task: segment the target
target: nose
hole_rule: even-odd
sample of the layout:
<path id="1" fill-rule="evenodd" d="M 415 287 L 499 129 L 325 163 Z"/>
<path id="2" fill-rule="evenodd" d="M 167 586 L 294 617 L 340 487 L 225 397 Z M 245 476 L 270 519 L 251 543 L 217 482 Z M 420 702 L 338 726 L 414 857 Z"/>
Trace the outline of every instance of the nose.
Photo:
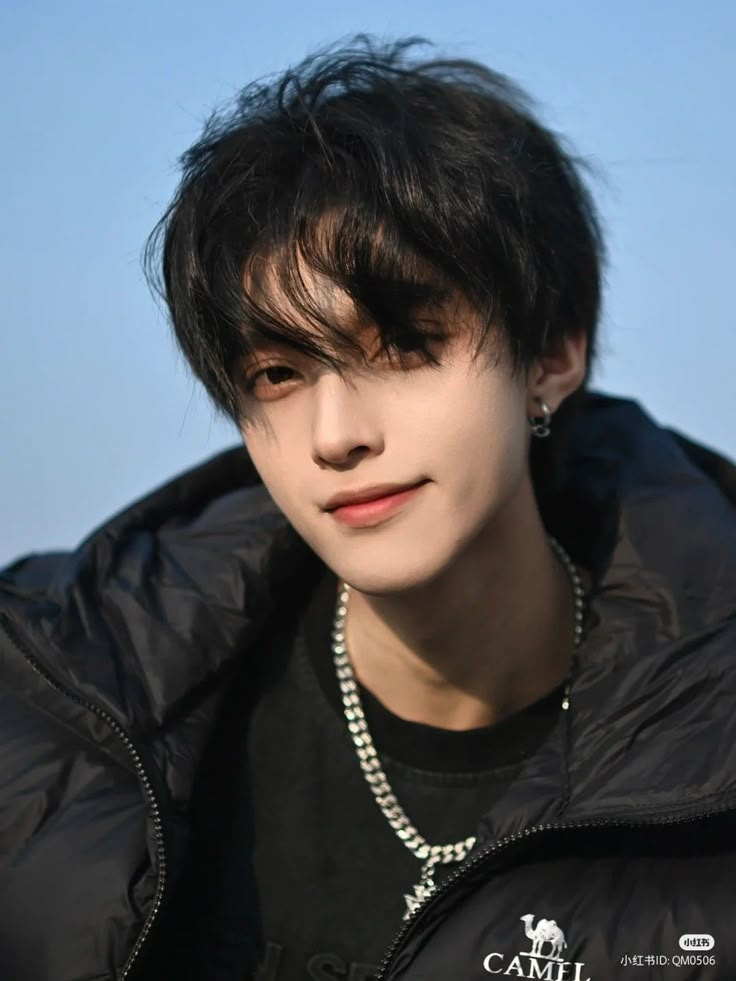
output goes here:
<path id="1" fill-rule="evenodd" d="M 378 414 L 367 397 L 365 390 L 352 379 L 339 377 L 336 372 L 325 372 L 315 385 L 314 413 L 312 423 L 312 454 L 316 464 L 336 466 L 352 461 L 358 450 L 366 454 L 380 451 L 383 444 Z"/>

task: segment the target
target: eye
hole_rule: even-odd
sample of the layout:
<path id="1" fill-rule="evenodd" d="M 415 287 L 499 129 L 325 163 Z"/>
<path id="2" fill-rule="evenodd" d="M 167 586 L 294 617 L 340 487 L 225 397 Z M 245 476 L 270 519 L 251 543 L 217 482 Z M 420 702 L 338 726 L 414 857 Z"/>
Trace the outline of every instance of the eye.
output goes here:
<path id="1" fill-rule="evenodd" d="M 254 392 L 259 379 L 265 379 L 266 383 L 266 390 L 270 389 L 272 390 L 285 387 L 283 384 L 279 385 L 278 381 L 279 375 L 284 373 L 294 375 L 293 369 L 283 365 L 270 365 L 248 375 L 244 381 L 244 388 L 246 393 L 250 394 Z"/>
<path id="2" fill-rule="evenodd" d="M 436 363 L 436 359 L 430 349 L 437 344 L 446 340 L 446 334 L 436 332 L 422 331 L 420 336 L 413 340 L 408 339 L 404 340 L 399 339 L 394 343 L 385 347 L 381 347 L 378 353 L 379 357 L 386 356 L 391 363 L 396 359 L 401 367 L 405 367 L 408 362 L 418 359 L 423 363 Z"/>

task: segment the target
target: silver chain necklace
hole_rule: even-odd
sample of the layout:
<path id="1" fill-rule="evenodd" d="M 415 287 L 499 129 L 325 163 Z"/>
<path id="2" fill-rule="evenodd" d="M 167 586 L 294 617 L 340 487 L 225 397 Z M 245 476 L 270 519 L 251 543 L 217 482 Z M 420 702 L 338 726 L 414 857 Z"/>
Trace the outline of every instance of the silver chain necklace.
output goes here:
<path id="1" fill-rule="evenodd" d="M 412 894 L 404 894 L 407 906 L 403 919 L 407 920 L 412 914 L 437 888 L 434 877 L 436 865 L 462 862 L 475 845 L 476 837 L 472 835 L 459 842 L 442 845 L 430 845 L 410 822 L 394 794 L 382 767 L 366 722 L 354 673 L 346 647 L 345 624 L 350 586 L 344 583 L 337 601 L 332 633 L 332 652 L 343 700 L 344 712 L 361 768 L 379 806 L 392 828 L 410 851 L 423 863 L 419 882 L 414 885 Z M 584 592 L 580 576 L 566 551 L 552 536 L 548 536 L 549 541 L 570 577 L 575 601 L 574 656 L 582 640 L 584 608 Z M 561 707 L 564 712 L 569 710 L 572 666 L 565 683 Z"/>

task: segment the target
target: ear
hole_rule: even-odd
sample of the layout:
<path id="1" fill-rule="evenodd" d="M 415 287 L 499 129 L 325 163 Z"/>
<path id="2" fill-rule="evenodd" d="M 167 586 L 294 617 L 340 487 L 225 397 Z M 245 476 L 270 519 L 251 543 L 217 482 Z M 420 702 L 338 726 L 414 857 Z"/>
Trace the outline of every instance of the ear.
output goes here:
<path id="1" fill-rule="evenodd" d="M 566 334 L 560 341 L 548 347 L 543 354 L 534 361 L 528 372 L 527 392 L 529 416 L 540 415 L 538 399 L 544 400 L 553 414 L 564 400 L 582 385 L 586 374 L 587 335 L 583 330 Z"/>

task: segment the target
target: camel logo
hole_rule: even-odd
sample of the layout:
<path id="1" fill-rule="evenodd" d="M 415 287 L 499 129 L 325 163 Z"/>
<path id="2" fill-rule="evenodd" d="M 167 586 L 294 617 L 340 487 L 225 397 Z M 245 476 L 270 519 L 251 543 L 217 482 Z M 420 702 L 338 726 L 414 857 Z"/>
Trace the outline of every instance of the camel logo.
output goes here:
<path id="1" fill-rule="evenodd" d="M 545 943 L 551 944 L 551 952 L 547 955 L 550 960 L 561 961 L 565 960 L 558 953 L 567 945 L 564 934 L 555 921 L 541 918 L 533 929 L 532 925 L 534 918 L 534 914 L 525 914 L 521 919 L 525 925 L 525 936 L 532 940 L 532 949 L 527 955 L 534 957 L 542 957 L 542 948 Z"/>
<path id="2" fill-rule="evenodd" d="M 546 981 L 593 981 L 590 977 L 583 977 L 584 962 L 569 962 L 560 954 L 567 945 L 564 933 L 555 920 L 542 918 L 534 925 L 535 914 L 526 914 L 520 918 L 524 925 L 525 936 L 531 941 L 531 950 L 518 953 L 505 965 L 505 954 L 497 952 L 490 953 L 483 959 L 483 968 L 487 973 Z"/>

